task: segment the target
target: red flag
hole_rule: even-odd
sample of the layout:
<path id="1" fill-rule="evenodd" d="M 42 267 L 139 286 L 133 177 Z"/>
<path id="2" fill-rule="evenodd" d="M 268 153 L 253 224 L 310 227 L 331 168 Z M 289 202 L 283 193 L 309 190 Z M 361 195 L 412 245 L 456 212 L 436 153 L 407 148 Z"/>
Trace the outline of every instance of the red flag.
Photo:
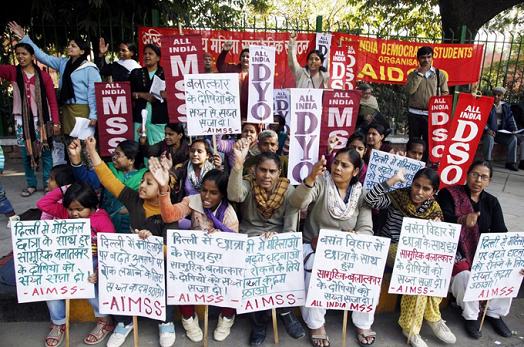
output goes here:
<path id="1" fill-rule="evenodd" d="M 452 95 L 447 95 L 443 96 L 435 96 L 431 97 L 428 103 L 428 137 L 429 159 L 431 163 L 438 163 L 442 157 L 445 147 L 446 142 L 448 137 L 448 133 L 451 117 L 453 97 Z"/>

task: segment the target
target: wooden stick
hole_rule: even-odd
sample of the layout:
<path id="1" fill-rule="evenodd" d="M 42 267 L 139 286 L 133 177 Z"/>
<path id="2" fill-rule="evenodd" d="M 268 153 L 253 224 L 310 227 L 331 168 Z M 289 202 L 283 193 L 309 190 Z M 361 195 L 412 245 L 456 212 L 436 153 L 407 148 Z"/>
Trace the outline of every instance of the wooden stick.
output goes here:
<path id="1" fill-rule="evenodd" d="M 65 313 L 66 317 L 64 318 L 66 319 L 65 326 L 66 324 L 65 331 L 65 335 L 66 333 L 65 340 L 65 346 L 68 347 L 70 346 L 70 299 L 66 299 L 65 302 Z"/>
<path id="2" fill-rule="evenodd" d="M 208 345 L 208 305 L 205 305 L 204 316 L 204 340 L 203 338 L 204 347 L 207 347 Z M 214 135 L 213 136 L 214 138 Z"/>
<path id="3" fill-rule="evenodd" d="M 481 320 L 479 328 L 479 332 L 480 332 L 483 326 L 486 315 L 490 301 L 489 299 L 486 303 L 483 314 Z"/>
<path id="4" fill-rule="evenodd" d="M 346 337 L 347 333 L 347 327 L 348 315 L 348 311 L 344 309 L 343 313 L 342 338 L 342 347 L 346 347 L 347 339 Z"/>
<path id="5" fill-rule="evenodd" d="M 275 344 L 279 344 L 278 324 L 276 309 L 274 307 L 272 310 L 272 321 L 273 325 L 274 341 Z"/>
<path id="6" fill-rule="evenodd" d="M 133 316 L 133 333 L 134 347 L 139 347 L 138 327 L 138 321 L 137 316 Z"/>

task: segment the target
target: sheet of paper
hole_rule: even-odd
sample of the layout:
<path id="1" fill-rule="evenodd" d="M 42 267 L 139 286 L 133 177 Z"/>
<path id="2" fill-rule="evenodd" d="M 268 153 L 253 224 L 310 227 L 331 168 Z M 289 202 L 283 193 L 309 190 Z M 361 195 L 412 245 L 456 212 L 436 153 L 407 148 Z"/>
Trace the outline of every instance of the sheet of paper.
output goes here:
<path id="1" fill-rule="evenodd" d="M 152 83 L 150 90 L 150 93 L 156 98 L 162 102 L 164 102 L 164 100 L 161 95 L 161 92 L 166 90 L 166 85 L 165 81 L 159 78 L 158 76 L 154 75 Z"/>
<path id="2" fill-rule="evenodd" d="M 81 140 L 84 140 L 91 136 L 94 136 L 95 131 L 95 127 L 91 126 L 89 126 L 90 121 L 91 120 L 87 118 L 75 117 L 76 122 L 74 127 L 69 135 L 73 137 L 77 138 Z"/>

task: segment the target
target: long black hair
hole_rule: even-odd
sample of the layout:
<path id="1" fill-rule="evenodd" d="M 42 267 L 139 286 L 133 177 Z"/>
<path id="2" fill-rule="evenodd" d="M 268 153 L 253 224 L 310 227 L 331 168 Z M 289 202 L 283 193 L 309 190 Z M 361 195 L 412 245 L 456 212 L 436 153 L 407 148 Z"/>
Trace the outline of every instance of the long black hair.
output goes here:
<path id="1" fill-rule="evenodd" d="M 347 154 L 350 161 L 354 168 L 355 169 L 361 170 L 363 161 L 360 155 L 355 149 L 347 147 L 338 150 L 334 158 L 342 154 Z M 356 184 L 359 180 L 359 175 L 356 175 L 351 178 L 349 184 L 352 185 Z"/>
<path id="2" fill-rule="evenodd" d="M 77 46 L 84 52 L 79 57 L 74 60 L 70 57 L 66 64 L 66 65 L 61 77 L 62 81 L 61 87 L 59 95 L 59 101 L 61 105 L 65 104 L 68 100 L 72 99 L 76 100 L 72 81 L 71 74 L 86 61 L 91 51 L 90 47 L 89 42 L 79 37 L 76 37 L 72 39 L 71 38 L 70 42 L 74 41 Z"/>
<path id="3" fill-rule="evenodd" d="M 95 211 L 99 203 L 99 200 L 97 195 L 90 185 L 84 182 L 78 182 L 71 185 L 66 191 L 63 198 L 63 207 L 68 208 L 73 201 L 77 201 L 79 203 L 85 208 L 89 208 Z"/>
<path id="4" fill-rule="evenodd" d="M 306 61 L 308 61 L 310 57 L 312 54 L 316 54 L 320 59 L 321 61 L 321 65 L 319 69 L 320 71 L 325 72 L 328 70 L 322 65 L 325 59 L 325 57 L 323 53 L 319 50 L 315 49 L 308 53 Z M 304 68 L 309 71 L 309 68 L 307 62 Z"/>

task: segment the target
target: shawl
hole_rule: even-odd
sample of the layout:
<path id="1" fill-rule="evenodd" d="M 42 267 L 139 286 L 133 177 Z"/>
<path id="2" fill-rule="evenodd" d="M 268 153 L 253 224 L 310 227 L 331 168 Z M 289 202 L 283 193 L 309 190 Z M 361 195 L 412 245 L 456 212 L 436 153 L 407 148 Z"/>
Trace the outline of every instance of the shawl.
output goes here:
<path id="1" fill-rule="evenodd" d="M 250 182 L 258 210 L 265 219 L 270 219 L 274 212 L 281 206 L 285 199 L 285 195 L 287 191 L 290 181 L 286 178 L 279 178 L 275 188 L 269 196 L 260 186 L 255 183 L 255 179 L 252 175 L 248 175 L 243 178 Z"/>
<path id="2" fill-rule="evenodd" d="M 210 162 L 206 160 L 203 165 L 200 172 L 200 176 L 198 177 L 197 177 L 192 163 L 190 162 L 188 163 L 187 170 L 187 176 L 189 179 L 194 188 L 198 191 L 200 191 L 200 188 L 202 183 L 202 179 L 208 171 L 212 170 L 214 165 Z"/>
<path id="3" fill-rule="evenodd" d="M 443 214 L 441 209 L 437 202 L 433 199 L 429 199 L 425 201 L 417 208 L 412 202 L 409 194 L 411 189 L 408 187 L 406 188 L 398 189 L 391 192 L 387 193 L 391 201 L 391 203 L 395 208 L 401 212 L 403 216 L 408 217 L 424 219 L 428 219 L 432 220 L 438 218 L 443 221 Z"/>
<path id="4" fill-rule="evenodd" d="M 218 229 L 224 232 L 235 232 L 229 228 L 225 225 L 224 226 L 223 222 L 225 215 L 225 213 L 228 207 L 228 201 L 225 199 L 223 199 L 220 204 L 218 208 L 216 209 L 215 213 L 209 209 L 204 207 L 204 211 L 208 219 L 212 221 L 215 229 Z"/>
<path id="5" fill-rule="evenodd" d="M 117 179 L 128 187 L 136 191 L 138 189 L 144 174 L 147 170 L 146 167 L 135 171 L 129 175 L 124 174 L 122 171 L 115 168 L 113 163 L 108 163 L 107 165 L 113 174 Z"/>
<path id="6" fill-rule="evenodd" d="M 344 202 L 344 198 L 340 196 L 339 192 L 330 174 L 326 170 L 324 177 L 327 187 L 327 205 L 329 213 L 333 219 L 347 220 L 352 217 L 358 205 L 359 199 L 362 193 L 362 184 L 359 182 L 349 187 L 349 198 L 347 203 Z"/>

